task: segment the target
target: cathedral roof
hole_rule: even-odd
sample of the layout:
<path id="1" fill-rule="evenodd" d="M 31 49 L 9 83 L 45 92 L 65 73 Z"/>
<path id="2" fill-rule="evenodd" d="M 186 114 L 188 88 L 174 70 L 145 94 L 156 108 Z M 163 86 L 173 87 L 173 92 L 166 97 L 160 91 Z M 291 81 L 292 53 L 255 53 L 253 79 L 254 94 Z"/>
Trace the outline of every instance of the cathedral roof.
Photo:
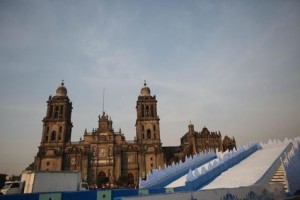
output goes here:
<path id="1" fill-rule="evenodd" d="M 151 92 L 149 87 L 147 85 L 145 80 L 143 88 L 141 90 L 140 96 L 150 96 L 150 94 Z"/>
<path id="2" fill-rule="evenodd" d="M 208 129 L 204 126 L 202 130 L 202 132 L 209 132 Z"/>
<path id="3" fill-rule="evenodd" d="M 67 90 L 65 86 L 64 87 L 64 82 L 62 81 L 61 85 L 57 87 L 59 88 L 56 89 L 56 96 L 67 96 Z"/>

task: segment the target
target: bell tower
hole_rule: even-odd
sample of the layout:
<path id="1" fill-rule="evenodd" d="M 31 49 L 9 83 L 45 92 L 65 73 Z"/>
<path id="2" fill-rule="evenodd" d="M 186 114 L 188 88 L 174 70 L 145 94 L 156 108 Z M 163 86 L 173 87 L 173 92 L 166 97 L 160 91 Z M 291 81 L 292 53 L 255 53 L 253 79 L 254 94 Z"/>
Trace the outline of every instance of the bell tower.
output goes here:
<path id="1" fill-rule="evenodd" d="M 141 165 L 140 172 L 140 177 L 143 177 L 153 169 L 165 166 L 164 165 L 164 158 L 160 136 L 160 126 L 159 121 L 160 121 L 159 117 L 157 113 L 157 104 L 156 95 L 152 96 L 150 88 L 147 85 L 145 81 L 137 101 L 136 108 L 137 114 L 136 125 L 135 123 L 136 129 L 136 138 L 137 142 L 140 146 L 140 161 Z"/>
<path id="2" fill-rule="evenodd" d="M 39 148 L 38 154 L 35 158 L 35 169 L 40 170 L 59 171 L 64 169 L 64 149 L 67 143 L 71 142 L 71 133 L 73 125 L 71 121 L 72 103 L 67 95 L 67 90 L 62 80 L 61 86 L 60 84 L 56 90 L 56 95 L 52 97 L 50 94 L 47 104 L 47 110 L 46 115 L 43 120 L 43 127 L 41 141 Z"/>
<path id="3" fill-rule="evenodd" d="M 49 96 L 47 103 L 47 111 L 46 115 L 43 120 L 43 131 L 42 135 L 41 144 L 46 143 L 56 143 L 62 145 L 68 143 L 66 142 L 71 142 L 71 131 L 73 126 L 71 121 L 72 103 L 69 99 L 67 95 L 67 90 L 65 86 L 63 81 L 59 87 L 57 88 L 55 97 Z"/>
<path id="4" fill-rule="evenodd" d="M 157 103 L 156 96 L 151 96 L 151 92 L 150 89 L 145 82 L 140 94 L 138 97 L 136 108 L 137 112 L 136 129 L 136 137 L 138 142 L 143 143 L 160 143 L 160 136 L 159 117 L 157 114 Z"/>

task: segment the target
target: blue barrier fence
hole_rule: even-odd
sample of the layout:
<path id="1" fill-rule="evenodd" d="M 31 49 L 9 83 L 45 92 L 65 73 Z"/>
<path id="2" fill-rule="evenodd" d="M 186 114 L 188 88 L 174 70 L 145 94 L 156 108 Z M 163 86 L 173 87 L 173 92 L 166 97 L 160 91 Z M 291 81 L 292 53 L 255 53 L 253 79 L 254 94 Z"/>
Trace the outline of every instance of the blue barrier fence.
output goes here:
<path id="1" fill-rule="evenodd" d="M 115 200 L 149 200 L 150 198 L 154 200 L 162 200 L 160 199 L 169 200 L 180 200 L 184 199 L 201 200 L 213 200 L 217 199 L 222 200 L 239 200 L 243 199 L 252 200 L 282 199 L 286 199 L 287 196 L 282 185 L 277 183 L 278 184 L 266 185 L 255 185 L 243 187 L 233 188 L 223 188 L 208 190 L 189 191 L 189 192 L 176 193 L 165 195 L 167 194 L 162 194 L 152 195 L 151 197 L 147 196 L 120 197 Z"/>
<path id="2" fill-rule="evenodd" d="M 127 189 L 105 190 L 93 190 L 89 191 L 67 192 L 63 192 L 45 193 L 23 194 L 0 195 L 0 200 L 88 200 L 111 200 L 118 199 L 122 197 L 135 196 L 141 196 L 159 194 L 168 193 L 172 193 L 175 191 L 172 189 L 166 189 L 162 188 L 160 189 Z"/>
<path id="3" fill-rule="evenodd" d="M 6 195 L 0 195 L 0 200 L 39 200 L 39 194 L 35 193 L 37 194 L 22 194 Z"/>
<path id="4" fill-rule="evenodd" d="M 179 200 L 184 199 L 197 199 L 201 200 L 208 199 L 227 199 L 225 200 L 234 199 L 251 199 L 255 200 L 266 199 L 284 199 L 285 195 L 282 185 L 277 185 L 255 185 L 246 187 L 223 189 L 204 190 L 198 191 L 190 191 L 181 193 L 177 193 L 173 188 L 159 189 L 135 189 L 113 190 L 97 190 L 87 191 L 73 192 L 51 193 L 22 194 L 16 195 L 4 195 L 0 196 L 0 200 L 115 200 L 144 199 L 149 199 L 148 195 L 152 195 L 151 199 Z"/>

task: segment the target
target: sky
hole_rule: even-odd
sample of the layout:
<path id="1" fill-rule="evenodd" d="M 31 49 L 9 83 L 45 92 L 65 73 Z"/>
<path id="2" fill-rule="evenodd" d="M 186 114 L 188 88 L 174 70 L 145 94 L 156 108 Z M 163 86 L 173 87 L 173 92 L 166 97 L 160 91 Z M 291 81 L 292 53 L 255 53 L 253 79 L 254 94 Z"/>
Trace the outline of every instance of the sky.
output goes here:
<path id="1" fill-rule="evenodd" d="M 251 141 L 266 141 L 271 138 L 282 139 L 286 138 L 300 136 L 300 1 L 294 0 L 239 1 L 165 0 L 119 0 L 110 1 L 92 0 L 81 1 L 61 0 L 0 0 L 0 173 L 18 174 L 33 162 L 41 140 L 42 128 L 42 120 L 46 114 L 46 106 L 49 95 L 55 95 L 56 88 L 64 81 L 70 99 L 73 103 L 72 120 L 74 126 L 72 130 L 72 141 L 79 141 L 85 129 L 89 131 L 97 127 L 99 114 L 103 112 L 103 91 L 105 87 L 104 110 L 112 118 L 115 131 L 121 128 L 127 140 L 133 140 L 135 135 L 136 101 L 145 80 L 158 101 L 158 112 L 160 119 L 160 130 L 163 146 L 172 146 L 179 145 L 181 137 L 187 132 L 189 123 L 194 124 L 196 131 L 201 131 L 205 125 L 210 131 L 219 131 L 225 136 L 235 137 L 238 145 L 244 145 Z"/>

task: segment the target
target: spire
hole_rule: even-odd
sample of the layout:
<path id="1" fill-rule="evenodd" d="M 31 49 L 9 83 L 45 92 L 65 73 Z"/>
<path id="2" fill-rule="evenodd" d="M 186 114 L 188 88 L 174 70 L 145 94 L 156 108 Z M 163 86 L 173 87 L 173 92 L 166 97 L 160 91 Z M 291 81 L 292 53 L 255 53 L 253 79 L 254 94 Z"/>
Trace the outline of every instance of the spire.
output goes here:
<path id="1" fill-rule="evenodd" d="M 103 100 L 102 105 L 103 103 L 102 108 L 103 113 L 105 113 L 104 104 L 105 106 L 104 102 L 105 104 L 105 86 L 103 89 Z"/>

